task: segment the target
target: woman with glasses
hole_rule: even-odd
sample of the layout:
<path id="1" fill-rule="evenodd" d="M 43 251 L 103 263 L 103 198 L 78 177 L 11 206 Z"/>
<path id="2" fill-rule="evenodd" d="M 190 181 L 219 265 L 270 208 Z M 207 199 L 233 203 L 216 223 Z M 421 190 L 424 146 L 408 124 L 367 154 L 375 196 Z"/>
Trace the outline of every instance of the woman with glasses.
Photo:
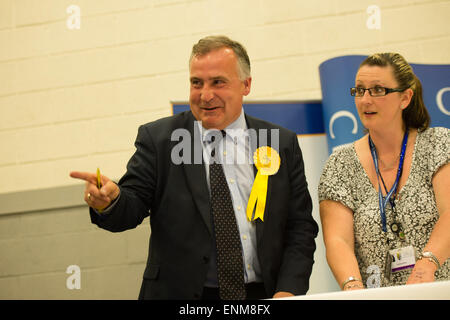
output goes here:
<path id="1" fill-rule="evenodd" d="M 422 86 L 411 67 L 400 54 L 392 53 L 383 53 L 369 56 L 361 64 L 355 78 L 355 87 L 350 89 L 361 121 L 367 131 L 366 135 L 353 143 L 337 147 L 327 162 L 319 183 L 320 212 L 327 255 L 327 260 L 334 275 L 343 290 L 355 290 L 364 288 L 428 282 L 450 279 L 450 231 L 450 130 L 446 128 L 429 128 L 430 119 L 422 97 Z"/>

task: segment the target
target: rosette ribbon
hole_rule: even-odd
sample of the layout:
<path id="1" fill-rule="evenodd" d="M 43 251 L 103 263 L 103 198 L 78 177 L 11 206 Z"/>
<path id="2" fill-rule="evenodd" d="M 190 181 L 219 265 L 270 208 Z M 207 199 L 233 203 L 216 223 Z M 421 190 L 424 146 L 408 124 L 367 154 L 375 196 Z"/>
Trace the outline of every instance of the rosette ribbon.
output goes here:
<path id="1" fill-rule="evenodd" d="M 253 221 L 259 218 L 263 222 L 266 202 L 267 197 L 268 181 L 269 176 L 276 174 L 279 169 L 281 160 L 279 155 L 276 150 L 268 146 L 264 146 L 257 149 L 254 153 L 253 158 L 255 166 L 258 170 L 252 187 L 246 210 L 246 214 L 249 221 Z M 253 211 L 255 212 L 253 217 Z"/>

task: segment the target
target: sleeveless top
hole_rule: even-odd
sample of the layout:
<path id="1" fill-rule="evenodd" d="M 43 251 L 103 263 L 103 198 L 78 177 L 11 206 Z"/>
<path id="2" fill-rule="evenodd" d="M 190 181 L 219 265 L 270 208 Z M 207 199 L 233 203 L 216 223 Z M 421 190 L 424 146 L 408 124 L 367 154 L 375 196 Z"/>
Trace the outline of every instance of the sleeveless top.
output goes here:
<path id="1" fill-rule="evenodd" d="M 355 253 L 364 285 L 370 287 L 404 285 L 413 269 L 409 269 L 387 275 L 386 269 L 387 263 L 387 254 L 389 250 L 410 245 L 414 247 L 416 254 L 416 260 L 424 248 L 439 217 L 436 204 L 432 183 L 433 176 L 441 167 L 450 162 L 450 130 L 446 128 L 436 127 L 418 133 L 415 143 L 410 172 L 405 185 L 400 189 L 398 197 L 395 201 L 395 214 L 388 203 L 386 207 L 386 218 L 387 232 L 383 232 L 379 207 L 378 188 L 374 188 L 360 162 L 355 150 L 354 143 L 343 145 L 336 148 L 327 161 L 323 170 L 318 187 L 319 201 L 328 200 L 333 200 L 341 203 L 353 211 L 354 243 Z M 450 280 L 450 259 L 447 260 L 436 274 L 435 280 Z M 400 222 L 406 237 L 405 241 L 401 241 L 389 228 L 390 224 L 394 222 L 394 213 L 396 222 Z"/>

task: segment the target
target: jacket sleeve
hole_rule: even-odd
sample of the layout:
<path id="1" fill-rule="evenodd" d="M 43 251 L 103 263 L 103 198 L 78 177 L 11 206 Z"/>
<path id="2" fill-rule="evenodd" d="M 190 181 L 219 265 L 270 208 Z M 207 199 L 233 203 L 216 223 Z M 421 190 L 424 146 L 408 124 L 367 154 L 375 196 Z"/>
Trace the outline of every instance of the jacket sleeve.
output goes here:
<path id="1" fill-rule="evenodd" d="M 289 210 L 285 233 L 285 245 L 277 283 L 276 291 L 283 291 L 290 292 L 296 295 L 301 295 L 305 294 L 309 288 L 309 280 L 314 262 L 313 258 L 316 247 L 315 241 L 318 231 L 318 226 L 312 216 L 312 201 L 309 193 L 304 170 L 304 164 L 302 155 L 297 138 L 294 134 L 292 145 L 292 158 L 287 162 L 290 182 L 290 198 L 288 206 Z"/>
<path id="2" fill-rule="evenodd" d="M 91 222 L 102 228 L 114 232 L 120 232 L 125 230 L 134 228 L 140 224 L 144 218 L 148 216 L 153 201 L 157 181 L 156 148 L 146 126 L 140 126 L 135 143 L 136 150 L 127 165 L 127 171 L 118 183 L 120 190 L 120 197 L 111 210 L 104 214 L 99 214 L 92 209 L 90 210 Z"/>

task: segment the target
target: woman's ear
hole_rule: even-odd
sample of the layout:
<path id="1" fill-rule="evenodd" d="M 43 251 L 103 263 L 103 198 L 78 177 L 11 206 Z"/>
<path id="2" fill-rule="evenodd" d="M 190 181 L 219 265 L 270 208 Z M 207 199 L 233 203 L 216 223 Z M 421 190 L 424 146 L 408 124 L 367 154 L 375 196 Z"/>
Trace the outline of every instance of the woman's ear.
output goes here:
<path id="1" fill-rule="evenodd" d="M 404 109 L 408 107 L 414 94 L 413 90 L 410 87 L 403 92 L 401 100 L 401 108 Z"/>

